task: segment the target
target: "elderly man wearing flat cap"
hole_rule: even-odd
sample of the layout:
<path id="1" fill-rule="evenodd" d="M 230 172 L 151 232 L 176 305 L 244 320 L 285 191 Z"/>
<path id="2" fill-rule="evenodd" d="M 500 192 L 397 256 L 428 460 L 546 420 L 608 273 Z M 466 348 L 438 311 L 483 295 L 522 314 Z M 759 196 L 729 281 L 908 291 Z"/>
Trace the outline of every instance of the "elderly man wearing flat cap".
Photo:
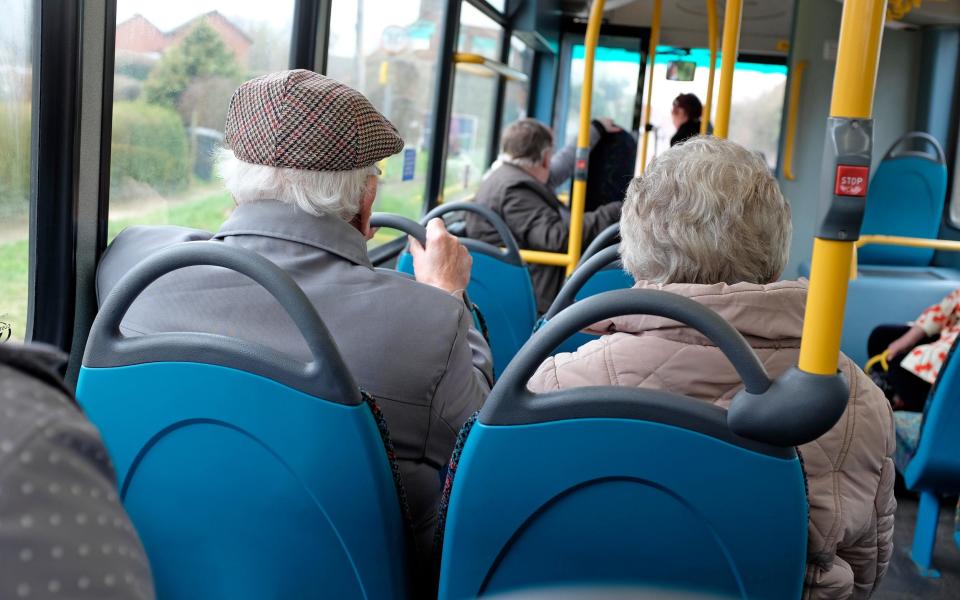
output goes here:
<path id="1" fill-rule="evenodd" d="M 460 425 L 484 402 L 492 382 L 490 350 L 477 329 L 462 293 L 470 278 L 471 258 L 464 248 L 436 219 L 428 225 L 426 248 L 411 241 L 416 281 L 372 269 L 365 243 L 372 235 L 369 222 L 378 184 L 376 162 L 400 151 L 404 145 L 394 126 L 360 93 L 336 81 L 303 69 L 265 75 L 242 84 L 233 96 L 226 119 L 226 148 L 218 157 L 220 174 L 238 206 L 217 233 L 168 226 L 128 228 L 117 236 L 100 263 L 97 285 L 101 302 L 122 275 L 142 259 L 171 244 L 195 240 L 213 240 L 254 251 L 283 268 L 302 287 L 331 332 L 353 375 L 382 408 L 392 435 L 411 506 L 421 556 L 431 551 L 436 505 L 441 493 L 440 473 L 451 454 Z M 121 328 L 128 335 L 189 330 L 250 339 L 306 361 L 310 353 L 286 313 L 268 293 L 243 276 L 214 267 L 192 267 L 171 273 L 149 287 L 128 311 Z"/>

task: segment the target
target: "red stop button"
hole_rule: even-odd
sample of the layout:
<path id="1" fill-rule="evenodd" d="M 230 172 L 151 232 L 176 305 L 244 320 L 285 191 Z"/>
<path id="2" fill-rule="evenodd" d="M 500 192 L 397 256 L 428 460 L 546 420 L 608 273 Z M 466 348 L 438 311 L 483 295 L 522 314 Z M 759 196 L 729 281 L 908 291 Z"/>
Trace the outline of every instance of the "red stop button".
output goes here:
<path id="1" fill-rule="evenodd" d="M 842 196 L 852 196 L 863 197 L 866 195 L 869 178 L 869 167 L 864 166 L 838 165 L 836 170 L 835 189 L 835 195 Z"/>

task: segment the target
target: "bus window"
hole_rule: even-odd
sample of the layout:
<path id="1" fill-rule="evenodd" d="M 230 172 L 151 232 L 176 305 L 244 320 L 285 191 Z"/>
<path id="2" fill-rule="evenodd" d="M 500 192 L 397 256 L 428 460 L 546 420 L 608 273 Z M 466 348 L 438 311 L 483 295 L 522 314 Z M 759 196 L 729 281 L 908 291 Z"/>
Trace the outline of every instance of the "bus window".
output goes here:
<path id="1" fill-rule="evenodd" d="M 514 81 L 508 81 L 506 85 L 503 112 L 502 126 L 504 127 L 508 124 L 527 116 L 527 112 L 529 96 L 529 83 Z M 534 56 L 534 51 L 521 40 L 512 36 L 508 65 L 527 74 L 528 78 L 532 75 Z"/>
<path id="2" fill-rule="evenodd" d="M 4 3 L 4 25 L 0 30 L 0 275 L 0 343 L 11 339 L 23 340 L 26 332 L 28 297 L 31 130 L 32 30 L 33 1 L 29 0 L 14 0 Z"/>
<path id="3" fill-rule="evenodd" d="M 593 117 L 608 117 L 623 128 L 630 128 L 633 122 L 636 105 L 636 97 L 639 81 L 641 56 L 639 52 L 623 48 L 600 46 L 597 50 L 595 59 L 592 110 Z M 572 49 L 569 92 L 563 137 L 564 145 L 574 143 L 578 134 L 580 98 L 583 78 L 585 47 L 581 44 L 575 44 Z"/>
<path id="4" fill-rule="evenodd" d="M 441 23 L 445 4 L 442 0 L 336 0 L 332 3 L 327 75 L 361 91 L 398 129 L 406 144 L 403 153 L 385 159 L 380 166 L 382 174 L 374 210 L 398 214 L 418 220 L 423 212 L 428 164 L 429 128 L 439 60 Z M 399 235 L 394 230 L 382 230 L 373 242 L 382 242 Z"/>
<path id="5" fill-rule="evenodd" d="M 490 159 L 489 155 L 499 77 L 492 70 L 472 65 L 461 65 L 456 68 L 444 179 L 444 202 L 462 200 L 472 195 L 478 188 L 483 174 L 489 166 Z M 498 61 L 503 37 L 503 30 L 499 25 L 467 2 L 463 2 L 457 52 L 475 53 Z"/>
<path id="6" fill-rule="evenodd" d="M 110 184 L 109 239 L 127 226 L 142 224 L 170 224 L 216 231 L 233 208 L 233 200 L 218 182 L 213 169 L 213 154 L 222 145 L 225 116 L 232 93 L 240 83 L 255 76 L 288 67 L 294 0 L 276 0 L 267 4 L 221 2 L 222 11 L 198 12 L 195 2 L 152 2 L 144 0 L 118 0 Z"/>
<path id="7" fill-rule="evenodd" d="M 787 70 L 786 65 L 738 61 L 735 68 L 731 107 L 729 138 L 750 149 L 761 153 L 772 170 L 776 167 L 779 147 L 781 118 L 784 105 Z M 660 45 L 657 51 L 653 74 L 655 84 L 652 106 L 651 123 L 655 128 L 655 138 L 648 154 L 648 160 L 669 147 L 671 138 L 676 131 L 671 119 L 672 102 L 680 93 L 693 93 L 703 102 L 705 101 L 709 67 L 709 49 L 682 50 Z M 677 81 L 668 79 L 669 64 L 679 60 L 696 63 L 693 81 Z M 718 57 L 714 94 L 718 91 L 720 62 Z M 714 111 L 717 104 L 715 95 L 713 106 Z"/>

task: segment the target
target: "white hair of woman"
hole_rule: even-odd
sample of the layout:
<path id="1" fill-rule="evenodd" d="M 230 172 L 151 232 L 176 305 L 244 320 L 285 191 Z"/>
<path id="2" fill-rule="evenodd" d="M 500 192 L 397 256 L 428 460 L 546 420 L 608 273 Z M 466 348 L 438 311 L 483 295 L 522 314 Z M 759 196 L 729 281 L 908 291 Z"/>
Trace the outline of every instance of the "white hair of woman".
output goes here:
<path id="1" fill-rule="evenodd" d="M 224 148 L 218 151 L 215 156 L 217 173 L 238 205 L 259 200 L 276 200 L 288 203 L 313 216 L 331 214 L 350 222 L 360 211 L 360 205 L 368 184 L 368 177 L 379 175 L 379 169 L 374 165 L 364 168 L 345 171 L 315 171 L 275 167 L 244 162 L 236 158 L 232 150 Z"/>
<path id="2" fill-rule="evenodd" d="M 787 261 L 792 230 L 789 207 L 766 163 L 754 153 L 731 141 L 705 136 L 693 138 L 662 153 L 651 162 L 643 176 L 632 180 L 622 210 L 620 252 L 625 269 L 636 279 L 659 283 L 686 283 L 703 284 L 748 282 L 762 284 L 773 282 L 782 274 Z"/>

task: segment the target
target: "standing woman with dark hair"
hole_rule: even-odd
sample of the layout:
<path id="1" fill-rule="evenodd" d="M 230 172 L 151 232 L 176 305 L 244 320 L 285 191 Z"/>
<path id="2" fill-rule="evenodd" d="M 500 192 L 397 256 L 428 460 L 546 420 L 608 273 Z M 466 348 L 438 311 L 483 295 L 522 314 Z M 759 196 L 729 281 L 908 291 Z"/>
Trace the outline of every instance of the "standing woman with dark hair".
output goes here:
<path id="1" fill-rule="evenodd" d="M 703 110 L 702 103 L 695 94 L 679 94 L 673 102 L 671 114 L 673 124 L 678 129 L 670 141 L 671 147 L 700 134 L 701 126 L 701 118 Z"/>

